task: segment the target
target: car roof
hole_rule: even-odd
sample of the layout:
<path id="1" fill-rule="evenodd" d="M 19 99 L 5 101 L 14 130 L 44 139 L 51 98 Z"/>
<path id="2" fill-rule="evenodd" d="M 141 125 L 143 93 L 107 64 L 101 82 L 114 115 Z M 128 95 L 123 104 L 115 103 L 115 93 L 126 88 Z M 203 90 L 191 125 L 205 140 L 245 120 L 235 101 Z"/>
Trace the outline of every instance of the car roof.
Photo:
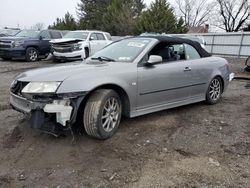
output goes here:
<path id="1" fill-rule="evenodd" d="M 107 33 L 107 32 L 95 30 L 76 30 L 72 31 L 68 31 L 71 32 L 96 32 L 103 33 Z"/>
<path id="2" fill-rule="evenodd" d="M 185 43 L 190 45 L 194 47 L 198 52 L 201 56 L 202 57 L 207 57 L 211 56 L 206 50 L 202 48 L 199 42 L 193 41 L 189 39 L 185 38 L 174 37 L 170 36 L 139 36 L 137 37 L 133 37 L 136 38 L 140 38 L 151 39 L 155 39 L 159 41 L 160 42 L 172 43 L 177 44 L 181 44 Z"/>

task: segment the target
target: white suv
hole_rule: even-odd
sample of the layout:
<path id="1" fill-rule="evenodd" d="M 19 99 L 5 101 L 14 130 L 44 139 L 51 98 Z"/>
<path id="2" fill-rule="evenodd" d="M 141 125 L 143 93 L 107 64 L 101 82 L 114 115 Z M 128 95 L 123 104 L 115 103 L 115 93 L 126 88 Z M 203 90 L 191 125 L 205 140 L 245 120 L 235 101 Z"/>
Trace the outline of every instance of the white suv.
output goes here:
<path id="1" fill-rule="evenodd" d="M 58 39 L 52 40 L 50 41 L 52 48 L 52 53 L 54 57 L 54 61 L 69 60 L 73 60 L 84 59 L 100 50 L 112 42 L 112 40 L 110 34 L 106 32 L 85 30 L 83 31 L 71 31 L 64 35 L 62 39 Z"/>

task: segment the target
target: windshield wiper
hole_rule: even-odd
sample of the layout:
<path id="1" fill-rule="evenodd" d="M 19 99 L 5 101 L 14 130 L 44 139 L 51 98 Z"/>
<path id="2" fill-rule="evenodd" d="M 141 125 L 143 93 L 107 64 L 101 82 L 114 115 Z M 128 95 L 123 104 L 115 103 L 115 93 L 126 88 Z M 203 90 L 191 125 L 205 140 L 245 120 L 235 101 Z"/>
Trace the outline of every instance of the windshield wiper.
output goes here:
<path id="1" fill-rule="evenodd" d="M 106 61 L 110 62 L 114 62 L 115 60 L 114 59 L 103 56 L 98 56 L 100 57 L 96 57 L 90 58 L 93 60 Z"/>

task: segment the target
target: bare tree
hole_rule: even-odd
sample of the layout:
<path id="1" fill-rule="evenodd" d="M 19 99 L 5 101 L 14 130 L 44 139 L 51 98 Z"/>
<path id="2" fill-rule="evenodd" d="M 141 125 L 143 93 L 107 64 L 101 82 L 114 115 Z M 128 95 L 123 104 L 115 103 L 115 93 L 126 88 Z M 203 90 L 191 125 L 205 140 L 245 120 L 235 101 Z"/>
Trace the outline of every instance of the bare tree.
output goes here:
<path id="1" fill-rule="evenodd" d="M 177 14 L 182 17 L 183 17 L 185 25 L 188 27 L 193 27 L 200 26 L 207 22 L 208 20 L 209 14 L 210 14 L 213 7 L 213 3 L 212 3 L 208 0 L 174 0 L 176 1 L 177 9 Z"/>
<path id="2" fill-rule="evenodd" d="M 218 27 L 228 32 L 238 32 L 246 23 L 249 20 L 250 16 L 250 4 L 249 0 L 216 0 L 218 7 L 217 13 L 220 15 L 217 26 Z"/>
<path id="3" fill-rule="evenodd" d="M 45 24 L 41 22 L 36 23 L 32 28 L 32 29 L 38 30 L 41 30 L 45 28 Z"/>

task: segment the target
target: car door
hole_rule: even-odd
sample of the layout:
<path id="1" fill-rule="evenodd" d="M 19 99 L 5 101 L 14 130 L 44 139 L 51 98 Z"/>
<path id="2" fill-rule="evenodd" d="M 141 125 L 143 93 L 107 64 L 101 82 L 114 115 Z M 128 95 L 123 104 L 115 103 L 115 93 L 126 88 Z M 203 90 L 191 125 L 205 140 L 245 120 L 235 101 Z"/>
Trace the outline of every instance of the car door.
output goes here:
<path id="1" fill-rule="evenodd" d="M 185 53 L 187 64 L 187 68 L 188 66 L 190 70 L 189 75 L 190 73 L 189 78 L 192 84 L 192 86 L 190 89 L 190 96 L 191 98 L 200 97 L 204 97 L 207 90 L 207 85 L 210 81 L 210 74 L 211 76 L 213 70 L 211 66 L 209 66 L 209 61 L 207 61 L 203 58 L 202 58 L 194 47 L 188 44 L 184 44 L 185 48 Z"/>
<path id="2" fill-rule="evenodd" d="M 177 103 L 185 100 L 189 98 L 190 91 L 190 87 L 192 83 L 190 79 L 190 75 L 189 62 L 185 60 L 184 56 L 181 60 L 180 57 L 174 60 L 170 61 L 164 62 L 150 66 L 144 66 L 141 64 L 138 68 L 138 85 L 137 108 L 138 110 L 147 108 L 151 108 L 163 105 L 169 105 Z M 179 45 L 182 52 L 183 50 L 183 45 Z M 179 54 L 175 57 L 183 55 L 184 54 Z"/>
<path id="3" fill-rule="evenodd" d="M 39 51 L 40 55 L 44 55 L 50 53 L 51 49 L 51 46 L 49 42 L 51 39 L 51 37 L 48 31 L 45 30 L 41 32 L 40 35 L 40 39 L 39 37 L 40 41 L 39 40 L 40 44 L 40 53 Z"/>
<path id="4" fill-rule="evenodd" d="M 98 51 L 102 49 L 106 46 L 108 42 L 105 38 L 103 33 L 97 33 L 96 32 L 99 43 L 99 47 Z"/>
<path id="5" fill-rule="evenodd" d="M 100 43 L 97 37 L 97 34 L 96 33 L 92 33 L 90 36 L 90 42 L 89 40 L 90 46 L 90 55 L 92 55 L 96 53 L 98 50 L 99 52 L 100 47 L 100 45 L 99 47 Z"/>

